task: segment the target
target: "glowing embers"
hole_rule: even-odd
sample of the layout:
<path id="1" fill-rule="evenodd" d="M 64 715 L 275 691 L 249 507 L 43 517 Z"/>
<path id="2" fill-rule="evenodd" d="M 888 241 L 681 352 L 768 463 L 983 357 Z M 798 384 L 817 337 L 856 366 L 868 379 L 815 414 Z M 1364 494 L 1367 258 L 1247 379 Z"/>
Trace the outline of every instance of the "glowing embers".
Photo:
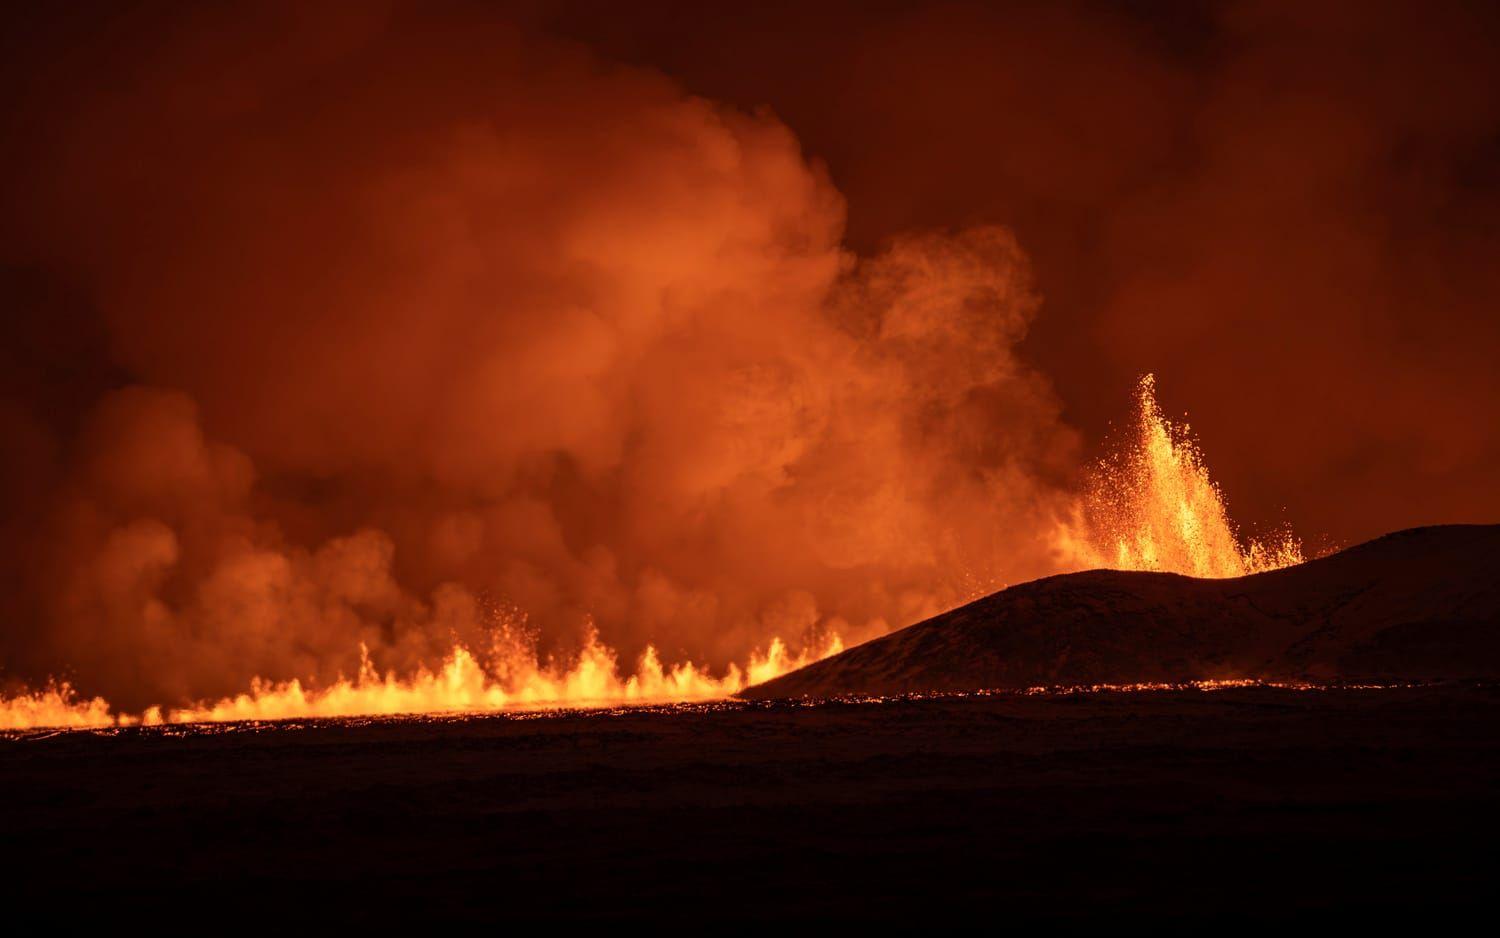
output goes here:
<path id="1" fill-rule="evenodd" d="M 1128 445 L 1096 466 L 1071 522 L 1059 534 L 1059 550 L 1077 566 L 1174 572 L 1197 577 L 1235 577 L 1299 564 L 1304 558 L 1300 541 L 1287 530 L 1264 540 L 1241 538 L 1230 520 L 1221 491 L 1211 478 L 1187 424 L 1175 425 L 1163 415 L 1156 401 L 1154 376 L 1148 374 L 1138 382 L 1136 419 Z"/>
<path id="2" fill-rule="evenodd" d="M 407 676 L 379 672 L 364 654 L 358 675 L 321 687 L 305 687 L 300 681 L 272 682 L 256 679 L 246 693 L 178 708 L 151 708 L 139 715 L 116 714 L 103 698 L 82 699 L 67 683 L 0 699 L 0 730 L 97 727 L 445 713 L 479 713 L 518 709 L 573 708 L 723 699 L 741 690 L 841 651 L 844 643 L 836 634 L 795 654 L 777 637 L 764 652 L 753 653 L 744 667 L 732 664 L 721 677 L 690 662 L 664 667 L 655 648 L 647 647 L 632 674 L 621 676 L 617 654 L 590 631 L 578 656 L 566 665 L 541 662 L 531 646 L 504 646 L 499 659 L 482 663 L 468 648 L 454 647 L 438 668 L 421 667 Z"/>

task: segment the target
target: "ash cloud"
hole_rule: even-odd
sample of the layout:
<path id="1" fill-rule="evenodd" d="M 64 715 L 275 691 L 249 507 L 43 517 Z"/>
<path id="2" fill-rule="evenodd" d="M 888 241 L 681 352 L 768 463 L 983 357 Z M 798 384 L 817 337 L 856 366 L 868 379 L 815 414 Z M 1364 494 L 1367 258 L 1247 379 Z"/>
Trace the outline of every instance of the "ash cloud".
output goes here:
<path id="1" fill-rule="evenodd" d="M 6 552 L 24 570 L 3 652 L 10 676 L 64 675 L 126 707 L 236 692 L 253 677 L 327 679 L 354 671 L 362 644 L 381 667 L 412 668 L 459 640 L 481 646 L 495 605 L 524 610 L 545 651 L 574 643 L 587 619 L 628 655 L 652 641 L 667 655 L 723 664 L 778 635 L 794 641 L 834 628 L 855 639 L 936 611 L 984 586 L 1051 570 L 1046 538 L 1078 447 L 1047 383 L 1014 355 L 1038 306 L 1024 253 L 1004 228 L 906 234 L 864 258 L 843 248 L 844 200 L 779 119 L 698 99 L 656 71 L 610 65 L 581 48 L 464 9 L 325 15 L 287 7 L 119 22 L 129 33 L 55 23 L 75 53 L 89 45 L 105 64 L 44 89 L 57 111 L 31 113 L 30 149 L 11 161 L 20 210 L 6 226 L 12 269 L 81 291 L 112 377 L 68 412 L 18 393 L 7 410 L 33 465 L 8 494 L 28 515 L 7 531 Z"/>
<path id="2" fill-rule="evenodd" d="M 1318 547 L 1425 522 L 1490 520 L 1500 511 L 1496 305 L 1500 300 L 1500 61 L 1496 11 L 1478 3 L 770 3 L 745 6 L 569 3 L 207 6 L 107 5 L 13 12 L 3 51 L 0 390 L 1 678 L 68 677 L 124 706 L 239 691 L 250 676 L 327 678 L 354 670 L 361 642 L 382 667 L 409 668 L 459 640 L 481 645 L 499 607 L 524 609 L 545 650 L 566 650 L 590 615 L 608 643 L 721 664 L 768 640 L 838 627 L 853 641 L 991 587 L 1057 570 L 1050 530 L 1071 503 L 1081 458 L 1125 412 L 1136 376 L 1155 371 L 1169 415 L 1187 410 L 1235 514 L 1251 531 L 1288 524 Z"/>
<path id="3" fill-rule="evenodd" d="M 612 20 L 590 3 L 565 5 L 540 19 L 626 60 L 657 63 L 700 92 L 741 104 L 769 102 L 820 158 L 849 202 L 848 242 L 866 251 L 903 228 L 1002 221 L 1031 256 L 1045 306 L 1021 352 L 1053 381 L 1068 420 L 1090 440 L 1102 437 L 1140 373 L 1157 373 L 1168 415 L 1189 414 L 1237 516 L 1260 526 L 1284 521 L 1316 542 L 1345 544 L 1416 524 L 1494 520 L 1500 512 L 1493 468 L 1500 456 L 1500 374 L 1493 366 L 1500 329 L 1500 10 L 1479 2 L 1236 0 L 1132 4 L 1017 2 L 759 4 L 738 12 Z"/>

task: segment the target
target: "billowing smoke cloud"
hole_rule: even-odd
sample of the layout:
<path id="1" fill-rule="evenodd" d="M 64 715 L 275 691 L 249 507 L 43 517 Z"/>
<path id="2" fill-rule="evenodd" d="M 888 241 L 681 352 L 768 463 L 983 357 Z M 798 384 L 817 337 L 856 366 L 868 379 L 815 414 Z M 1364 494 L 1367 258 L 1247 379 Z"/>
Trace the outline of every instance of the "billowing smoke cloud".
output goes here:
<path id="1" fill-rule="evenodd" d="M 1133 5 L 1067 2 L 616 4 L 531 3 L 169 8 L 118 4 L 23 12 L 0 36 L 1 113 L 0 333 L 0 678 L 67 677 L 123 706 L 236 691 L 251 674 L 324 678 L 352 670 L 362 641 L 381 666 L 407 668 L 523 609 L 546 650 L 575 643 L 586 616 L 628 657 L 653 640 L 667 657 L 723 663 L 766 641 L 836 629 L 852 640 L 986 588 L 1056 569 L 1047 537 L 1070 498 L 1081 451 L 1123 415 L 1136 377 L 1155 371 L 1168 415 L 1187 410 L 1236 513 L 1256 533 L 1287 523 L 1319 547 L 1421 522 L 1493 520 L 1500 508 L 1496 218 L 1500 216 L 1500 82 L 1496 11 L 1471 2 L 1319 4 L 1265 0 Z"/>
<path id="2" fill-rule="evenodd" d="M 849 203 L 848 242 L 865 251 L 896 230 L 1002 220 L 1029 252 L 1045 306 L 1022 350 L 1053 382 L 1069 420 L 1091 440 L 1103 436 L 1140 373 L 1156 372 L 1166 412 L 1190 415 L 1238 517 L 1263 526 L 1285 521 L 1316 540 L 1349 543 L 1407 525 L 1500 518 L 1500 368 L 1500 262 L 1500 7 L 1472 0 L 1215 0 L 1126 4 L 1088 0 L 764 3 L 664 15 L 669 0 L 621 21 L 590 1 L 550 6 L 542 21 L 624 59 L 660 65 L 701 93 L 743 104 L 770 103 L 828 168 Z"/>
<path id="3" fill-rule="evenodd" d="M 937 611 L 979 589 L 1053 569 L 1047 542 L 1077 450 L 1048 386 L 1014 354 L 1037 308 L 1025 257 L 1008 231 L 993 227 L 900 236 L 864 259 L 842 248 L 843 200 L 781 122 L 693 98 L 658 73 L 607 66 L 583 51 L 470 16 L 282 12 L 242 16 L 216 12 L 129 34 L 130 49 L 98 47 L 117 70 L 48 92 L 66 107 L 17 169 L 27 195 L 6 239 L 14 265 L 46 283 L 74 283 L 101 324 L 109 375 L 72 418 L 18 394 L 11 421 L 37 438 L 11 497 L 30 507 L 7 533 L 7 552 L 26 573 L 3 652 L 13 677 L 60 673 L 126 707 L 236 692 L 253 676 L 328 679 L 354 670 L 362 644 L 382 667 L 410 668 L 460 641 L 478 646 L 496 608 L 524 610 L 546 647 L 567 647 L 590 616 L 605 640 L 631 655 L 649 640 L 667 655 L 723 663 L 778 635 L 796 642 L 833 628 L 851 639 Z"/>

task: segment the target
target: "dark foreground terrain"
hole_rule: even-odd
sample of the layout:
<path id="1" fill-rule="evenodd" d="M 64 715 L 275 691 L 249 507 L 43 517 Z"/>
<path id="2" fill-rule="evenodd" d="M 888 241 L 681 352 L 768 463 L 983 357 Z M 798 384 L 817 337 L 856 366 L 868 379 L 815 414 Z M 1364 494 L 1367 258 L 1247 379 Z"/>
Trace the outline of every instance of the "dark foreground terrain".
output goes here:
<path id="1" fill-rule="evenodd" d="M 0 739 L 0 834 L 10 870 L 0 882 L 9 921 L 40 915 L 55 927 L 88 918 L 119 925 L 142 913 L 158 929 L 205 931 L 264 922 L 292 927 L 456 918 L 493 924 L 646 915 L 711 931 L 771 918 L 1015 927 L 1035 920 L 1114 927 L 1234 927 L 1266 922 L 1344 929 L 1352 923 L 1443 925 L 1476 913 L 1488 918 L 1500 862 L 1500 688 L 1470 684 L 1408 689 L 1295 691 L 1269 688 L 955 698 L 826 704 L 744 703 L 607 714 L 125 731 Z"/>

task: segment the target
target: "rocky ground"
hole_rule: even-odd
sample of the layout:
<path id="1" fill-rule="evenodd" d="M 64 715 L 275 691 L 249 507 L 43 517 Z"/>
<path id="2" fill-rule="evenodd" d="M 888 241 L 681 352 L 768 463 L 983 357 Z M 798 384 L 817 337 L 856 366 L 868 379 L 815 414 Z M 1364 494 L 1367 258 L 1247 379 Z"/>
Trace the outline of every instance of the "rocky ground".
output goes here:
<path id="1" fill-rule="evenodd" d="M 335 722 L 20 736 L 0 740 L 0 834 L 13 866 L 0 883 L 13 922 L 38 913 L 55 925 L 96 918 L 117 925 L 137 916 L 169 930 L 251 925 L 432 923 L 447 918 L 494 924 L 643 915 L 712 930 L 763 920 L 887 923 L 1190 928 L 1269 923 L 1346 928 L 1352 922 L 1442 924 L 1487 911 L 1500 863 L 1493 848 L 1500 825 L 1500 688 L 1469 684 L 1406 689 L 1293 691 L 1267 688 L 1021 697 L 981 696 L 868 703 L 749 703 L 541 717 Z"/>

